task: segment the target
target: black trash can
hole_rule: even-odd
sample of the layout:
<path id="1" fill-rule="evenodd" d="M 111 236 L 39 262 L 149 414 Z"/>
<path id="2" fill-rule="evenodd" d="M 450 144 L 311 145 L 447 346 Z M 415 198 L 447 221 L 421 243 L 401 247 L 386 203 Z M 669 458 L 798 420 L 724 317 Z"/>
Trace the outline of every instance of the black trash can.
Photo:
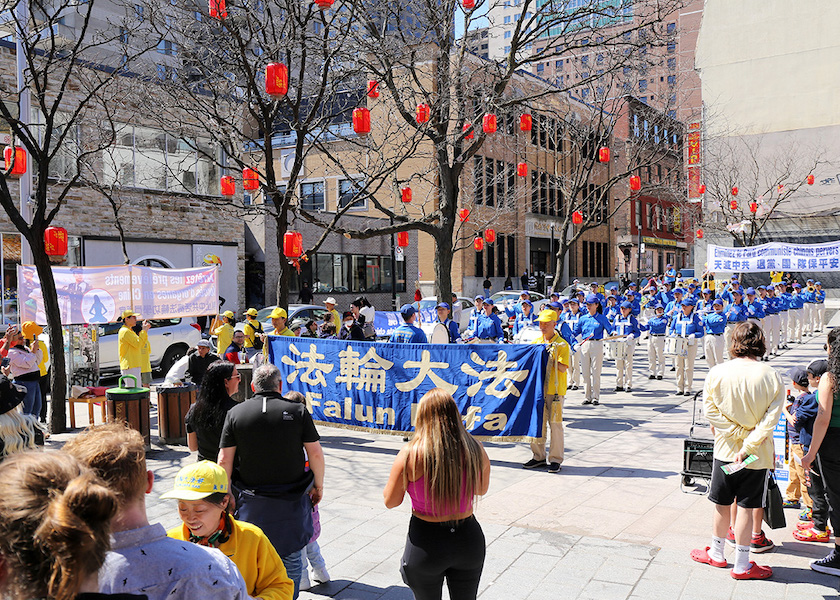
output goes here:
<path id="1" fill-rule="evenodd" d="M 180 386 L 157 387 L 158 419 L 159 435 L 165 444 L 187 445 L 185 422 L 184 418 L 191 405 L 196 402 L 197 386 L 191 383 Z"/>
<path id="2" fill-rule="evenodd" d="M 146 451 L 151 450 L 150 437 L 150 388 L 138 387 L 137 377 L 130 375 L 120 376 L 118 387 L 106 389 L 106 410 L 107 420 L 111 422 L 120 421 L 127 423 L 129 427 L 140 432 L 143 437 Z M 128 382 L 133 382 L 132 387 L 128 387 Z"/>

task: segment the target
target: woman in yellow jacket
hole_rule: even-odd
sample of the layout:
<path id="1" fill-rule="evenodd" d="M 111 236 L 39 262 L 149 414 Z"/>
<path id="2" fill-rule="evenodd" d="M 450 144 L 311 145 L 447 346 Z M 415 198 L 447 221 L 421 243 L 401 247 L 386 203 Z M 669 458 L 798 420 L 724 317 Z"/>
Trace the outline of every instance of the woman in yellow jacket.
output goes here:
<path id="1" fill-rule="evenodd" d="M 242 575 L 251 596 L 265 600 L 291 600 L 294 592 L 294 585 L 287 575 L 283 562 L 262 530 L 252 524 L 235 520 L 228 512 L 229 503 L 227 474 L 222 467 L 210 461 L 202 461 L 182 468 L 176 476 L 173 490 L 162 495 L 161 498 L 177 499 L 179 514 L 184 524 L 168 531 L 167 535 L 172 538 L 219 549 L 234 562 Z"/>
<path id="2" fill-rule="evenodd" d="M 213 335 L 217 335 L 217 354 L 223 357 L 231 343 L 234 334 L 235 316 L 233 312 L 229 310 L 224 312 L 222 316 L 223 324 L 212 331 Z"/>

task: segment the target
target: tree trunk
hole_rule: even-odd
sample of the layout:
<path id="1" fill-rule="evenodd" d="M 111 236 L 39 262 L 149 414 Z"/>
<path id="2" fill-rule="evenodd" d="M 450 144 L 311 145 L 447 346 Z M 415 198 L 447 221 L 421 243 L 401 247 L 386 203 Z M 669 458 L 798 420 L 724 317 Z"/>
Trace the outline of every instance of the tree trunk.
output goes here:
<path id="1" fill-rule="evenodd" d="M 66 428 L 66 371 L 63 335 L 60 312 L 55 284 L 49 259 L 43 248 L 43 244 L 34 244 L 30 242 L 32 256 L 40 281 L 46 317 L 50 348 L 51 378 L 50 429 L 51 433 L 63 433 Z M 42 398 L 42 402 L 46 402 L 46 398 Z"/>
<path id="2" fill-rule="evenodd" d="M 435 279 L 436 277 L 435 288 L 438 302 L 446 302 L 451 305 L 452 303 L 452 279 L 451 275 L 453 258 L 452 226 L 448 227 L 442 227 L 439 231 L 439 235 L 435 237 L 436 251 L 434 263 Z"/>

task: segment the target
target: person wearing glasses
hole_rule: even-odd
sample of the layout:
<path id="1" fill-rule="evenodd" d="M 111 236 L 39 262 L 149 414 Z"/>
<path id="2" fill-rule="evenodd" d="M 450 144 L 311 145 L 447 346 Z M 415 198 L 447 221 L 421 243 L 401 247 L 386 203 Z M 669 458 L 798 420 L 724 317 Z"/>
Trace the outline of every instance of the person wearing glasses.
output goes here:
<path id="1" fill-rule="evenodd" d="M 219 452 L 221 434 L 227 412 L 238 403 L 231 396 L 238 391 L 241 376 L 233 363 L 220 360 L 211 364 L 204 374 L 196 403 L 191 406 L 185 417 L 188 447 L 192 451 L 198 451 L 198 460 L 209 460 L 215 462 Z"/>

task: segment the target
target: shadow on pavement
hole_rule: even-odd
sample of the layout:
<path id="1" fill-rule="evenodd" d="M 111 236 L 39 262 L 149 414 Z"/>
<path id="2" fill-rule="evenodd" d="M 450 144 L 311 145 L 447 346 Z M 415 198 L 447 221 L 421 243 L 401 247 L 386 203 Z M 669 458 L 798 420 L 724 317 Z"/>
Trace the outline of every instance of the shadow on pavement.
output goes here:
<path id="1" fill-rule="evenodd" d="M 353 581 L 340 579 L 317 585 L 300 593 L 318 597 L 334 597 L 340 593 L 342 600 L 351 600 L 355 599 L 364 600 L 374 599 L 381 600 L 413 600 L 413 595 L 409 588 L 402 586 L 389 586 L 384 588 Z"/>

